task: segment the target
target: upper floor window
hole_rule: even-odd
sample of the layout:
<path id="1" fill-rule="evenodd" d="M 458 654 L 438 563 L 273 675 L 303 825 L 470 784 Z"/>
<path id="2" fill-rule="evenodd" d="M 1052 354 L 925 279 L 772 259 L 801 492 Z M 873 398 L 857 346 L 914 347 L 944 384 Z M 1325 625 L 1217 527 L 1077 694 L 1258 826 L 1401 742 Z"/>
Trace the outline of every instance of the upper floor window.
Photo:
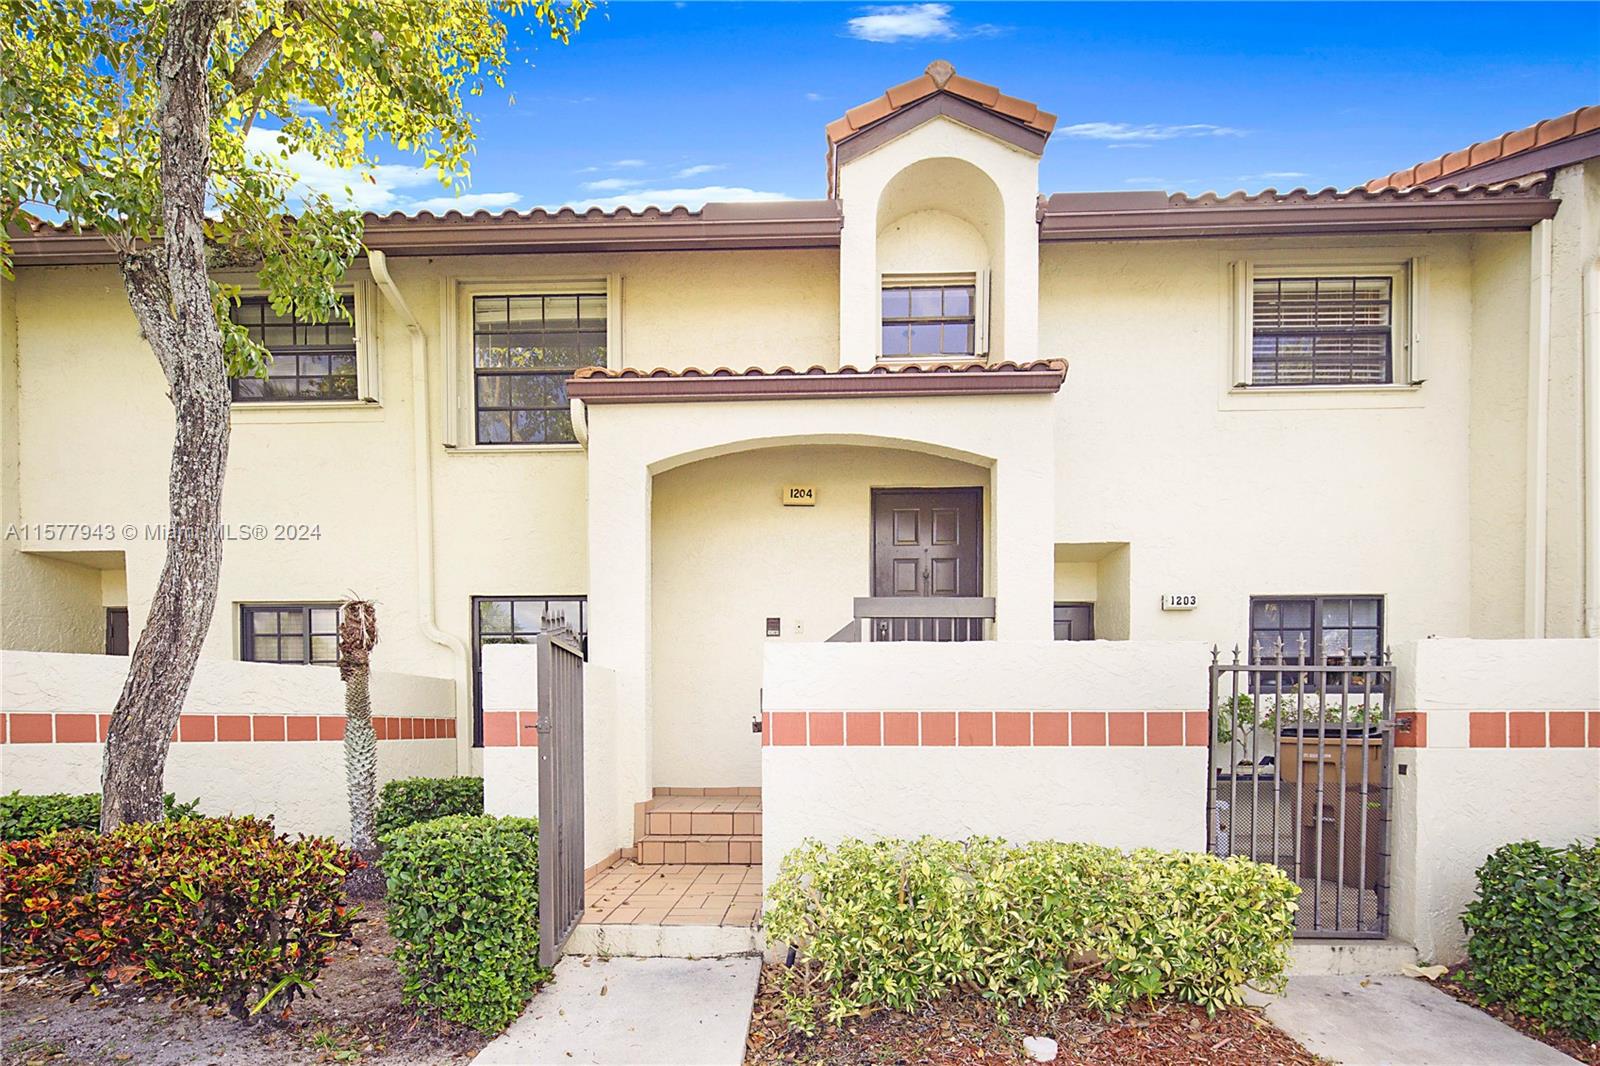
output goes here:
<path id="1" fill-rule="evenodd" d="M 230 313 L 233 321 L 245 328 L 253 340 L 265 347 L 272 355 L 266 377 L 242 377 L 231 380 L 233 400 L 237 402 L 292 401 L 354 401 L 359 399 L 357 346 L 354 322 L 355 305 L 353 296 L 342 297 L 346 317 L 315 324 L 291 313 L 279 314 L 264 296 L 243 297 Z"/>
<path id="2" fill-rule="evenodd" d="M 962 284 L 911 284 L 886 281 L 882 289 L 882 357 L 915 359 L 972 358 L 977 350 L 977 286 L 972 280 Z"/>
<path id="3" fill-rule="evenodd" d="M 256 662 L 338 665 L 338 606 L 330 604 L 269 604 L 241 606 L 241 659 Z"/>
<path id="4" fill-rule="evenodd" d="M 478 445 L 575 443 L 565 382 L 577 368 L 607 364 L 607 295 L 603 292 L 571 294 L 481 295 L 472 297 L 472 333 L 475 440 Z"/>
<path id="5" fill-rule="evenodd" d="M 1250 384 L 1260 386 L 1370 385 L 1393 383 L 1395 338 L 1394 278 L 1390 276 L 1341 276 L 1255 277 L 1252 287 L 1251 327 L 1252 339 Z"/>

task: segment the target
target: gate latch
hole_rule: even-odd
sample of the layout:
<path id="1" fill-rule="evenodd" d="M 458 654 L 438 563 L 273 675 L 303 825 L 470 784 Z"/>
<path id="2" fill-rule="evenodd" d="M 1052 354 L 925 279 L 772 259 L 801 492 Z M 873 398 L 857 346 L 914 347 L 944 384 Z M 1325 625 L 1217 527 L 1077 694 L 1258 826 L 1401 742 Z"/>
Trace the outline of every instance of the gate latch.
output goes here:
<path id="1" fill-rule="evenodd" d="M 762 721 L 760 715 L 752 716 L 751 725 L 751 733 L 758 734 L 762 733 Z"/>

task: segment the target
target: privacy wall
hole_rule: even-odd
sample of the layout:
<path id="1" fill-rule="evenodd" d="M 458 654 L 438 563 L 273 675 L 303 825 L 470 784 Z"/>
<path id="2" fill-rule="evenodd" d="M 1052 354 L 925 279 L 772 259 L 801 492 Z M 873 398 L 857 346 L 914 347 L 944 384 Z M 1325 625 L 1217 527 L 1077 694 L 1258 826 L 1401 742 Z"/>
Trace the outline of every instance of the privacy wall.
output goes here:
<path id="1" fill-rule="evenodd" d="M 165 789 L 185 801 L 198 798 L 202 812 L 248 814 L 273 818 L 279 831 L 348 837 L 348 803 L 343 762 L 344 686 L 333 667 L 276 665 L 201 658 L 166 763 Z M 128 668 L 125 657 L 7 651 L 0 655 L 0 789 L 30 794 L 99 792 L 105 735 Z M 454 683 L 450 679 L 376 672 L 371 684 L 380 783 L 409 776 L 451 776 L 455 771 Z"/>
<path id="2" fill-rule="evenodd" d="M 1117 846 L 1205 849 L 1206 682 L 1210 648 L 1199 642 L 1096 642 L 771 644 L 766 650 L 763 701 L 763 796 L 765 879 L 770 885 L 782 856 L 808 836 L 833 841 L 850 836 L 991 835 L 1014 839 L 1082 840 Z"/>
<path id="3" fill-rule="evenodd" d="M 1424 960 L 1452 963 L 1462 959 L 1466 936 L 1458 918 L 1475 891 L 1475 872 L 1492 850 L 1507 842 L 1530 839 L 1558 845 L 1600 834 L 1600 641 L 1576 639 L 1502 640 L 1440 639 L 1396 647 L 1399 715 L 1409 726 L 1397 732 L 1392 832 L 1393 933 L 1415 944 Z"/>

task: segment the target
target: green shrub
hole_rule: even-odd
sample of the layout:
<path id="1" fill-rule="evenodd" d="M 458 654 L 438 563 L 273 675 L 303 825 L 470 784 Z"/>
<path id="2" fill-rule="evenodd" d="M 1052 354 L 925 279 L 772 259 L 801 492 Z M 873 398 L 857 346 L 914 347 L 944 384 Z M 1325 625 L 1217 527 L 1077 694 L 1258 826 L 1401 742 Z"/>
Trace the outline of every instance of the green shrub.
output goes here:
<path id="1" fill-rule="evenodd" d="M 6 961 L 77 974 L 90 986 L 130 978 L 154 984 L 175 995 L 225 1005 L 239 1017 L 275 1002 L 289 1002 L 314 981 L 338 945 L 352 934 L 355 913 L 343 905 L 343 881 L 360 860 L 330 839 L 275 836 L 270 823 L 251 818 L 192 818 L 158 823 L 124 825 L 105 837 L 77 829 L 5 844 L 0 851 L 0 937 Z"/>
<path id="2" fill-rule="evenodd" d="M 1015 846 L 985 837 L 953 842 L 927 837 L 917 840 L 845 841 L 832 848 L 810 840 L 785 857 L 764 916 L 770 944 L 794 944 L 804 964 L 784 971 L 784 995 L 790 1024 L 811 1032 L 819 1005 L 833 1022 L 876 1005 L 909 1011 L 957 986 L 976 988 L 995 1000 L 1055 1005 L 1077 994 L 1104 1011 L 1117 1011 L 1136 999 L 1167 998 L 1199 1004 L 1210 1012 L 1239 1001 L 1239 986 L 1250 983 L 1276 988 L 1283 978 L 1298 889 L 1277 867 L 1195 853 L 1142 850 L 1129 853 L 1087 844 L 1044 842 Z"/>
<path id="3" fill-rule="evenodd" d="M 1557 848 L 1527 841 L 1504 845 L 1493 853 L 1477 871 L 1477 892 L 1461 919 L 1467 930 L 1472 985 L 1486 1001 L 1502 1003 L 1547 1028 L 1558 1029 L 1586 1042 L 1600 1041 L 1600 841 Z"/>
<path id="4" fill-rule="evenodd" d="M 0 797 L 0 841 L 31 839 L 62 829 L 81 829 L 98 832 L 102 797 L 99 793 L 28 795 L 14 792 Z M 164 795 L 165 816 L 170 819 L 189 817 L 196 812 L 198 800 L 179 804 L 171 793 Z"/>
<path id="5" fill-rule="evenodd" d="M 417 823 L 454 815 L 483 815 L 483 778 L 473 777 L 429 778 L 418 777 L 390 781 L 382 787 L 376 821 L 376 835 L 380 837 L 394 830 Z"/>
<path id="6" fill-rule="evenodd" d="M 536 819 L 481 816 L 446 817 L 405 827 L 383 837 L 389 928 L 398 942 L 395 957 L 401 971 L 406 1000 L 434 1006 L 446 1018 L 471 1025 L 487 1035 L 500 1032 L 520 1014 L 537 986 L 550 975 L 538 966 L 538 824 Z"/>

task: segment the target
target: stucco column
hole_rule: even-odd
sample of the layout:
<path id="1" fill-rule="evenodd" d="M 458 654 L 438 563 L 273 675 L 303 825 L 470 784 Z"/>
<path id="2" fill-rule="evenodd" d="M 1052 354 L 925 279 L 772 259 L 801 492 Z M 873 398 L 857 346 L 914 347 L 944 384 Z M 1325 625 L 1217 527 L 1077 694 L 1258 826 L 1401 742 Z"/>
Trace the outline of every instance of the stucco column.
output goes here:
<path id="1" fill-rule="evenodd" d="M 1017 432 L 1011 435 L 993 468 L 993 538 L 997 640 L 1049 640 L 1053 638 L 1055 481 L 1049 416 L 1016 419 Z M 1033 402 L 1048 405 L 1050 400 L 1042 398 Z"/>
<path id="2" fill-rule="evenodd" d="M 589 666 L 612 673 L 614 698 L 610 702 L 611 722 L 595 722 L 589 736 L 612 746 L 610 764 L 616 768 L 612 794 L 615 841 L 607 847 L 630 846 L 634 804 L 650 797 L 651 716 L 650 712 L 651 610 L 650 542 L 651 476 L 642 458 L 627 453 L 620 436 L 604 416 L 591 407 L 588 473 Z M 606 824 L 590 818 L 589 825 Z"/>

